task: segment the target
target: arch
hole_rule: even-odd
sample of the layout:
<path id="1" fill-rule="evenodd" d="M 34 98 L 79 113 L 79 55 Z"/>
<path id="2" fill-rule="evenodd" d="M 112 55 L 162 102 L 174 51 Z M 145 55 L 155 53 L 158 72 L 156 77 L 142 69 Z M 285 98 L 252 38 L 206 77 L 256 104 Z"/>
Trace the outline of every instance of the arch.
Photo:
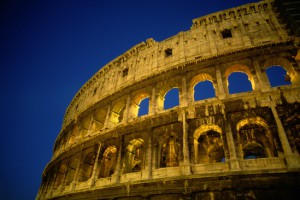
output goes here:
<path id="1" fill-rule="evenodd" d="M 204 74 L 199 74 L 193 77 L 189 85 L 189 95 L 190 93 L 193 97 L 194 101 L 206 99 L 210 98 L 215 97 L 215 90 L 212 76 L 206 73 L 202 73 Z M 202 92 L 203 91 L 205 92 Z"/>
<path id="2" fill-rule="evenodd" d="M 290 85 L 291 83 L 291 79 L 284 68 L 281 66 L 271 66 L 266 69 L 266 73 L 271 87 L 275 87 L 285 85 Z"/>
<path id="3" fill-rule="evenodd" d="M 139 105 L 138 117 L 139 116 L 147 115 L 149 113 L 149 109 L 150 99 L 151 98 L 147 97 L 142 100 L 141 101 Z"/>
<path id="4" fill-rule="evenodd" d="M 144 111 L 143 114 L 147 113 L 148 114 L 149 108 L 149 93 L 145 92 L 141 92 L 134 96 L 134 97 L 131 101 L 131 103 L 129 111 L 130 112 L 129 114 L 130 118 L 134 118 L 140 116 L 139 114 L 141 109 Z M 145 99 L 148 99 L 148 107 L 147 112 L 145 107 L 147 107 L 147 105 L 143 105 L 143 107 L 141 107 L 141 103 L 144 102 Z"/>
<path id="5" fill-rule="evenodd" d="M 94 111 L 94 119 L 92 129 L 93 132 L 96 132 L 100 130 L 104 127 L 105 119 L 106 121 L 107 112 L 108 108 L 106 107 L 102 107 L 104 108 L 99 108 Z"/>
<path id="6" fill-rule="evenodd" d="M 243 151 L 244 153 L 243 158 L 246 159 L 253 159 L 266 157 L 264 147 L 260 144 L 256 142 L 251 142 L 247 143 L 247 144 L 243 146 Z"/>
<path id="7" fill-rule="evenodd" d="M 268 125 L 265 120 L 258 116 L 255 117 L 243 119 L 238 122 L 236 127 L 238 132 L 237 136 L 239 141 L 241 145 L 242 155 L 244 159 L 251 158 L 274 157 L 272 156 L 276 155 L 275 148 L 274 140 L 272 136 Z"/>
<path id="8" fill-rule="evenodd" d="M 116 164 L 117 156 L 117 150 L 116 146 L 112 145 L 106 148 L 102 155 L 102 158 L 100 162 L 100 166 L 98 178 L 103 178 L 111 176 L 114 173 Z"/>
<path id="9" fill-rule="evenodd" d="M 252 91 L 252 87 L 251 83 L 248 78 L 248 75 L 242 72 L 234 72 L 230 74 L 228 78 L 228 88 L 229 94 L 234 94 L 239 93 Z"/>
<path id="10" fill-rule="evenodd" d="M 110 118 L 110 122 L 113 124 L 117 124 L 121 122 L 123 120 L 125 107 L 126 103 L 125 98 L 124 98 L 117 100 L 113 102 L 112 111 L 111 109 Z"/>
<path id="11" fill-rule="evenodd" d="M 124 164 L 124 173 L 136 172 L 141 170 L 142 168 L 143 154 L 142 145 L 144 144 L 144 140 L 140 138 L 136 138 L 138 139 L 134 139 L 129 142 L 125 149 Z"/>
<path id="12" fill-rule="evenodd" d="M 77 168 L 80 158 L 80 154 L 78 153 L 76 154 L 71 157 L 70 158 L 67 171 L 66 178 L 66 185 L 68 185 L 72 182 L 74 181 L 75 175 Z"/>
<path id="13" fill-rule="evenodd" d="M 181 89 L 182 77 L 180 76 L 174 76 L 170 78 L 169 78 L 165 81 L 160 82 L 156 84 L 155 89 L 156 87 L 156 94 L 155 105 L 158 111 L 165 110 L 173 107 L 179 105 L 179 93 L 181 93 Z M 171 104 L 167 103 L 170 106 L 165 107 L 164 104 L 167 102 L 165 101 L 167 98 L 167 101 L 172 100 L 167 96 L 171 96 L 171 98 L 174 98 Z"/>
<path id="14" fill-rule="evenodd" d="M 75 126 L 74 124 L 69 132 L 68 143 L 68 145 L 71 145 L 76 142 L 76 141 L 79 136 L 79 128 L 77 124 L 75 124 Z"/>
<path id="15" fill-rule="evenodd" d="M 165 110 L 175 107 L 179 105 L 179 89 L 174 87 L 174 88 L 171 89 L 165 93 L 164 98 L 164 110 Z"/>
<path id="16" fill-rule="evenodd" d="M 96 152 L 91 152 L 87 153 L 87 154 L 83 160 L 82 164 L 81 165 L 81 174 L 79 178 L 79 181 L 85 181 L 91 178 L 95 162 L 96 154 Z"/>
<path id="17" fill-rule="evenodd" d="M 255 124 L 260 125 L 265 128 L 268 132 L 270 131 L 269 127 L 266 121 L 262 118 L 258 116 L 257 116 L 255 117 L 254 117 L 243 119 L 238 122 L 236 126 L 237 131 L 239 131 L 241 128 L 242 127 L 248 124 Z"/>
<path id="18" fill-rule="evenodd" d="M 63 184 L 66 172 L 67 172 L 67 162 L 66 160 L 62 160 L 58 166 L 56 173 L 54 186 L 52 187 L 56 188 Z"/>
<path id="19" fill-rule="evenodd" d="M 92 115 L 84 117 L 83 118 L 79 120 L 80 132 L 80 136 L 83 137 L 87 135 L 88 133 L 88 131 L 91 125 L 92 119 Z"/>
<path id="20" fill-rule="evenodd" d="M 170 132 L 172 133 L 169 133 L 168 137 L 164 138 L 162 138 L 163 142 L 162 141 L 161 146 L 160 167 L 177 167 L 179 166 L 180 152 L 180 142 L 179 142 L 177 137 L 176 137 L 174 132 Z"/>
<path id="21" fill-rule="evenodd" d="M 212 130 L 221 134 L 222 134 L 222 130 L 221 129 L 218 125 L 212 124 L 208 125 L 210 124 L 205 124 L 201 125 L 199 128 L 198 127 L 194 133 L 194 139 L 198 140 L 198 139 L 202 133 L 204 133 L 208 131 Z"/>
<path id="22" fill-rule="evenodd" d="M 194 133 L 193 138 L 194 136 L 194 155 L 195 163 L 206 163 L 223 162 L 225 157 L 224 144 L 221 133 L 222 133 L 221 128 L 218 126 L 214 124 L 210 125 L 204 124 L 206 125 L 201 125 Z"/>
<path id="23" fill-rule="evenodd" d="M 300 83 L 300 80 L 299 75 L 295 70 L 292 63 L 285 58 L 281 57 L 273 57 L 266 60 L 265 61 L 263 66 L 265 70 L 271 66 L 279 66 L 283 67 L 286 71 L 288 76 L 289 77 L 292 84 L 296 83 Z"/>
<path id="24" fill-rule="evenodd" d="M 225 74 L 224 74 L 227 81 L 226 84 L 227 82 L 227 89 L 228 87 L 229 88 L 230 83 L 229 82 L 229 76 L 233 73 L 240 72 L 246 74 L 248 77 L 249 82 L 250 80 L 251 86 L 251 90 L 254 90 L 255 88 L 255 84 L 254 79 L 249 67 L 245 65 L 240 64 L 236 64 L 231 66 L 230 66 L 225 70 Z M 240 84 L 238 83 L 234 84 L 236 85 Z M 230 93 L 229 89 L 228 90 L 229 92 Z M 240 75 L 242 75 L 241 73 Z"/>

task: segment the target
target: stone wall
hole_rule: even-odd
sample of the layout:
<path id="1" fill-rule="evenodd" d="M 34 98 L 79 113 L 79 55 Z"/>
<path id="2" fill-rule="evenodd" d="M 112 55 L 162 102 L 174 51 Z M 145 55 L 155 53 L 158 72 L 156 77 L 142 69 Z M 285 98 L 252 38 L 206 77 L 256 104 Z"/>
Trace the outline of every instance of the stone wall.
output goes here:
<path id="1" fill-rule="evenodd" d="M 76 95 L 67 109 L 62 129 L 55 142 L 53 157 L 45 169 L 42 183 L 37 199 L 216 199 L 265 199 L 277 197 L 283 193 L 290 195 L 298 193 L 296 187 L 299 183 L 300 157 L 300 113 L 300 66 L 296 56 L 298 48 L 295 44 L 296 38 L 289 36 L 277 16 L 271 0 L 241 6 L 195 19 L 191 29 L 160 42 L 150 39 L 132 48 L 106 65 L 87 82 Z M 246 74 L 252 89 L 246 92 L 231 94 L 229 90 L 229 76 L 236 71 Z M 276 87 L 271 86 L 266 70 L 274 66 L 280 66 L 286 70 L 285 79 L 292 84 Z M 206 81 L 210 82 L 215 96 L 198 100 L 194 96 L 196 84 Z M 169 109 L 163 108 L 166 95 L 173 87 L 178 89 L 179 105 Z M 138 116 L 141 100 L 149 98 L 149 109 L 147 115 Z"/>

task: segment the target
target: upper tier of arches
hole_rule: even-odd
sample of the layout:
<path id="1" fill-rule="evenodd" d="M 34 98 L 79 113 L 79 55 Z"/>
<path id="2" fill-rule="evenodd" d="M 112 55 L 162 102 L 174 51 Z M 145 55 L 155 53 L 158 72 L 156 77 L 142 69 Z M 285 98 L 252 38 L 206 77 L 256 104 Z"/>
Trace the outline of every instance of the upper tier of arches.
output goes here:
<path id="1" fill-rule="evenodd" d="M 183 74 L 176 74 L 173 76 L 164 77 L 159 81 L 153 82 L 145 87 L 135 88 L 135 91 L 127 93 L 105 103 L 101 102 L 93 106 L 71 123 L 62 130 L 57 140 L 54 148 L 55 152 L 55 156 L 58 155 L 58 150 L 63 150 L 75 144 L 85 137 L 97 134 L 119 125 L 129 123 L 134 120 L 164 112 L 169 109 L 173 109 L 177 107 L 182 107 L 207 101 L 217 100 L 234 97 L 239 93 L 247 95 L 249 92 L 258 93 L 273 90 L 269 80 L 273 76 L 266 73 L 266 69 L 281 68 L 281 83 L 289 83 L 292 88 L 295 85 L 299 85 L 298 76 L 295 63 L 294 65 L 283 58 L 274 59 L 270 57 L 265 57 L 265 60 L 260 60 L 260 62 L 246 58 L 240 61 L 240 63 L 231 62 L 205 67 L 198 68 L 195 65 L 191 71 Z M 237 85 L 240 91 L 236 92 L 230 92 L 230 85 Z M 240 79 L 234 80 L 230 80 L 231 74 L 241 74 Z M 198 99 L 196 93 L 211 94 L 213 95 Z M 145 109 L 148 111 L 141 116 L 139 114 L 140 109 Z M 142 100 L 147 100 L 147 105 L 141 105 Z M 293 78 L 286 80 L 286 76 L 290 76 L 291 73 Z M 241 84 L 243 81 L 248 82 L 248 86 Z M 206 85 L 201 85 L 201 83 L 210 83 Z M 268 66 L 269 63 L 274 66 Z M 248 90 L 250 84 L 251 90 Z"/>
<path id="2" fill-rule="evenodd" d="M 264 1 L 262 2 L 248 4 L 199 18 L 193 20 L 193 25 L 190 30 L 180 33 L 162 41 L 157 42 L 151 38 L 133 47 L 123 54 L 111 61 L 100 70 L 80 89 L 71 102 L 67 109 L 63 124 L 63 128 L 67 125 L 78 115 L 96 103 L 105 99 L 111 95 L 133 85 L 145 81 L 149 78 L 165 72 L 171 69 L 184 68 L 190 64 L 204 61 L 212 58 L 254 48 L 273 44 L 284 43 L 293 39 L 287 33 L 283 25 L 279 22 L 272 6 L 272 1 Z M 290 78 L 295 80 L 295 74 L 287 68 Z M 253 82 L 251 74 L 248 73 L 249 81 Z M 252 84 L 253 89 L 257 86 Z M 289 67 L 283 64 L 279 65 Z"/>

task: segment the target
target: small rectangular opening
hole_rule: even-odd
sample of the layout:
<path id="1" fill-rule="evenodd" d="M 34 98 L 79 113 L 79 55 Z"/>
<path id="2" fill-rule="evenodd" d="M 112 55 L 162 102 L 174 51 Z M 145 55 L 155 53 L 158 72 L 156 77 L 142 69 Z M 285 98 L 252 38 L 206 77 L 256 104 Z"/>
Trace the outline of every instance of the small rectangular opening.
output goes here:
<path id="1" fill-rule="evenodd" d="M 223 39 L 229 38 L 232 38 L 232 34 L 230 29 L 225 29 L 221 32 Z"/>
<path id="2" fill-rule="evenodd" d="M 125 68 L 122 72 L 122 76 L 124 77 L 128 75 L 128 68 Z"/>
<path id="3" fill-rule="evenodd" d="M 168 57 L 172 55 L 172 49 L 171 48 L 167 48 L 165 51 L 165 56 Z"/>

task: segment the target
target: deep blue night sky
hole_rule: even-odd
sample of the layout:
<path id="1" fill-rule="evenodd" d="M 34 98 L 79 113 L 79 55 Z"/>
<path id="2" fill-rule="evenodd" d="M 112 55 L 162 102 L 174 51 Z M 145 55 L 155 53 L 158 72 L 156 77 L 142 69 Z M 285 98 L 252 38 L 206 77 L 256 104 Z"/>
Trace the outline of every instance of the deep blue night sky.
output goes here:
<path id="1" fill-rule="evenodd" d="M 151 37 L 157 41 L 161 41 L 180 32 L 190 29 L 193 19 L 214 12 L 251 2 L 257 2 L 257 0 L 212 0 L 208 1 L 198 0 L 153 0 L 149 1 L 135 0 L 130 1 L 116 0 L 84 0 L 80 1 L 72 0 L 23 0 L 1 0 L 0 5 L 0 38 L 1 96 L 0 101 L 1 121 L 1 138 L 0 151 L 1 155 L 0 176 L 0 199 L 11 200 L 29 200 L 35 198 L 40 184 L 43 170 L 51 158 L 54 142 L 60 130 L 65 110 L 75 94 L 86 81 L 104 65 L 135 45 Z"/>

